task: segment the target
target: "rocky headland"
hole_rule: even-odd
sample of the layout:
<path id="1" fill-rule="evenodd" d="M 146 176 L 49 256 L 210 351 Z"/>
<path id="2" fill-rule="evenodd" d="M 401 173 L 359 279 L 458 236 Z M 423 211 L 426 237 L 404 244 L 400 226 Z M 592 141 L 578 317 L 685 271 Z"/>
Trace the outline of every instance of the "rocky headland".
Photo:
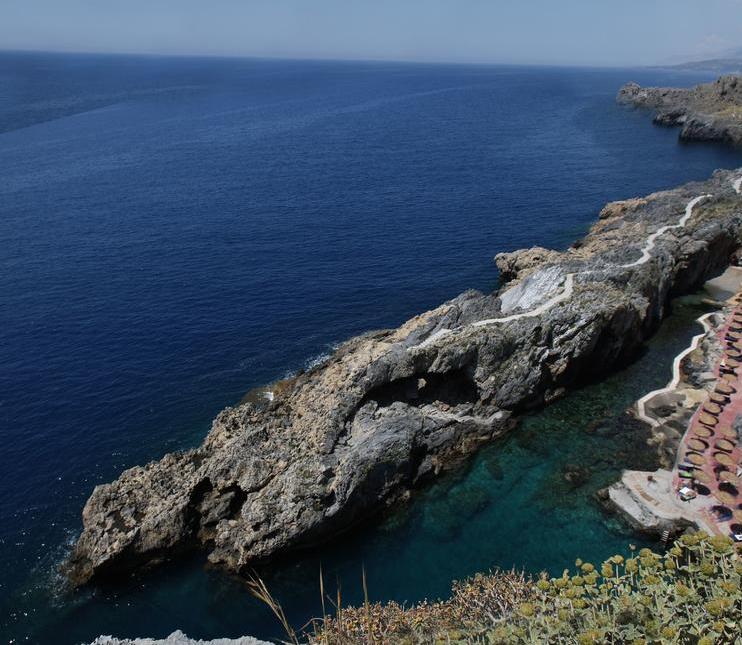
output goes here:
<path id="1" fill-rule="evenodd" d="M 635 83 L 628 83 L 620 89 L 617 99 L 619 103 L 655 110 L 654 122 L 659 125 L 681 127 L 680 138 L 687 141 L 718 141 L 742 146 L 742 75 L 724 75 L 713 83 L 699 85 L 691 89 L 675 88 L 644 88 Z"/>
<path id="2" fill-rule="evenodd" d="M 606 206 L 586 237 L 564 252 L 534 248 L 497 256 L 504 285 L 495 293 L 468 292 L 393 329 L 373 332 L 347 341 L 322 365 L 272 388 L 272 401 L 250 402 L 220 412 L 202 446 L 124 472 L 115 482 L 96 487 L 83 510 L 83 532 L 63 568 L 74 585 L 160 561 L 185 549 L 204 548 L 210 561 L 237 573 L 286 552 L 326 541 L 407 495 L 413 487 L 459 462 L 461 458 L 513 427 L 520 413 L 551 401 L 573 385 L 599 376 L 630 359 L 663 318 L 670 297 L 693 290 L 725 269 L 742 239 L 742 199 L 738 193 L 741 171 L 718 171 L 710 180 Z"/>

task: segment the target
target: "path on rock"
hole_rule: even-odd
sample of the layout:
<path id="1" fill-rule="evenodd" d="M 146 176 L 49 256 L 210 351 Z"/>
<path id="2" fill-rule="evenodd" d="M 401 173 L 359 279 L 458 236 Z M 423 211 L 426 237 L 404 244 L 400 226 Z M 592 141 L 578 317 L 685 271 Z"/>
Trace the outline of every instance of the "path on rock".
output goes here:
<path id="1" fill-rule="evenodd" d="M 503 317 L 486 319 L 472 323 L 470 327 L 480 327 L 511 322 L 520 319 L 539 316 L 558 304 L 571 298 L 574 290 L 574 280 L 576 276 L 587 275 L 595 271 L 589 271 L 568 273 L 565 276 L 562 290 L 557 295 L 531 310 L 524 312 Z M 679 220 L 677 224 L 663 226 L 649 236 L 638 259 L 629 263 L 616 265 L 620 268 L 632 268 L 643 265 L 651 259 L 656 240 L 670 230 L 684 228 L 692 216 L 694 208 L 703 200 L 713 196 L 710 194 L 704 194 L 691 199 L 686 206 L 684 214 Z M 418 345 L 411 347 L 408 351 L 427 347 L 442 338 L 457 331 L 445 328 L 437 331 Z M 742 193 L 742 176 L 732 182 L 735 192 L 739 194 Z"/>
<path id="2" fill-rule="evenodd" d="M 672 378 L 668 385 L 664 387 L 650 392 L 638 400 L 636 404 L 637 414 L 638 418 L 653 427 L 658 427 L 663 424 L 655 418 L 648 415 L 646 409 L 647 402 L 656 396 L 665 393 L 669 393 L 675 390 L 678 386 L 682 378 L 681 365 L 686 356 L 687 356 L 697 349 L 700 343 L 712 328 L 709 323 L 712 313 L 702 315 L 696 321 L 702 326 L 703 331 L 692 338 L 691 343 L 688 347 L 675 357 L 672 368 Z"/>
<path id="3" fill-rule="evenodd" d="M 462 459 L 513 428 L 521 413 L 555 400 L 581 379 L 604 374 L 635 353 L 663 316 L 668 293 L 690 291 L 725 269 L 742 236 L 742 201 L 732 187 L 742 171 L 718 173 L 709 180 L 617 205 L 586 235 L 579 253 L 533 250 L 521 263 L 514 253 L 511 274 L 522 278 L 506 286 L 504 301 L 495 294 L 467 292 L 435 309 L 415 316 L 398 328 L 360 336 L 346 342 L 327 362 L 277 388 L 272 403 L 225 408 L 216 418 L 203 444 L 186 453 L 171 453 L 156 462 L 124 471 L 115 481 L 97 486 L 83 508 L 83 530 L 63 569 L 73 587 L 159 561 L 163 553 L 188 548 L 204 548 L 211 564 L 238 573 L 280 555 L 329 539 L 372 513 L 408 496 L 413 487 L 460 463 Z M 407 355 L 406 350 L 427 338 L 430 348 Z M 696 208 L 707 193 L 717 196 Z M 497 330 L 485 325 L 505 323 Z"/>
<path id="4" fill-rule="evenodd" d="M 651 257 L 651 252 L 655 245 L 656 240 L 665 233 L 670 230 L 686 227 L 685 226 L 692 215 L 694 207 L 701 201 L 713 195 L 706 194 L 697 197 L 691 200 L 686 207 L 684 216 L 679 220 L 678 224 L 663 226 L 654 233 L 649 236 L 642 251 L 640 258 L 634 262 L 618 265 L 621 268 L 630 268 L 642 265 L 649 261 Z"/>

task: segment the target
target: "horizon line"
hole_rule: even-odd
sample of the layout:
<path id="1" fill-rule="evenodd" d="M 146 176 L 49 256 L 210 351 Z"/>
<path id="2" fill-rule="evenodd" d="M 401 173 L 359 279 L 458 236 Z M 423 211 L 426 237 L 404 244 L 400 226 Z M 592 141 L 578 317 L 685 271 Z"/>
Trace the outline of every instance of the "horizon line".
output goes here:
<path id="1" fill-rule="evenodd" d="M 252 60 L 310 62 L 392 63 L 400 64 L 518 67 L 572 68 L 595 69 L 632 69 L 674 67 L 679 63 L 654 64 L 628 63 L 602 64 L 527 62 L 501 62 L 474 60 L 420 59 L 326 56 L 272 55 L 212 53 L 162 52 L 120 50 L 67 49 L 21 48 L 10 48 L 0 47 L 0 53 L 81 55 L 116 56 L 134 56 L 146 58 L 202 58 L 236 60 Z M 687 61 L 692 64 L 705 61 Z"/>

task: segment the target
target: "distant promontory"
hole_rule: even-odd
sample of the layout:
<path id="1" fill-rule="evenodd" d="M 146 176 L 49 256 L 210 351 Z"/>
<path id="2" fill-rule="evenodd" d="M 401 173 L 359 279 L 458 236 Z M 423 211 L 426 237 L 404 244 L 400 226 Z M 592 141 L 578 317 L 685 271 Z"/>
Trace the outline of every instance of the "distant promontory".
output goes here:
<path id="1" fill-rule="evenodd" d="M 680 139 L 688 141 L 715 141 L 742 145 L 742 76 L 726 74 L 713 83 L 699 85 L 691 89 L 675 88 L 644 88 L 635 83 L 629 83 L 622 87 L 618 95 L 619 103 L 655 110 L 654 122 L 659 125 L 681 126 Z"/>

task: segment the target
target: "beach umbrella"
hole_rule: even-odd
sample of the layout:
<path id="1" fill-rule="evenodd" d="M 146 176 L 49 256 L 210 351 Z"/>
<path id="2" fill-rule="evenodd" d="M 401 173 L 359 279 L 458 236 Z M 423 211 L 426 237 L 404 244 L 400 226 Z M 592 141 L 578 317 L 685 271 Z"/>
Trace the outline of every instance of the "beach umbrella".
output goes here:
<path id="1" fill-rule="evenodd" d="M 715 387 L 715 391 L 722 394 L 726 395 L 730 395 L 736 392 L 736 389 L 731 385 L 727 383 L 723 382 L 718 382 Z"/>
<path id="2" fill-rule="evenodd" d="M 703 409 L 706 412 L 712 415 L 717 416 L 722 412 L 721 406 L 715 403 L 709 402 L 704 404 Z"/>
<path id="3" fill-rule="evenodd" d="M 715 426 L 718 422 L 717 418 L 709 414 L 702 411 L 698 417 L 699 422 L 706 425 Z"/>
<path id="4" fill-rule="evenodd" d="M 734 519 L 738 521 L 742 521 L 742 509 L 738 509 L 733 511 L 733 515 Z"/>
<path id="5" fill-rule="evenodd" d="M 734 466 L 735 464 L 734 460 L 730 456 L 725 453 L 721 452 L 716 452 L 718 453 L 714 453 L 714 457 L 718 463 L 727 466 Z"/>
<path id="6" fill-rule="evenodd" d="M 708 438 L 712 436 L 714 432 L 703 426 L 699 425 L 693 428 L 693 432 L 699 437 L 704 438 Z"/>
<path id="7" fill-rule="evenodd" d="M 723 482 L 727 482 L 732 484 L 736 486 L 740 486 L 740 478 L 733 473 L 728 471 L 721 471 L 718 476 L 719 480 Z"/>
<path id="8" fill-rule="evenodd" d="M 722 437 L 735 441 L 737 440 L 737 433 L 730 426 L 721 424 L 715 430 L 716 434 Z"/>
<path id="9" fill-rule="evenodd" d="M 716 491 L 714 495 L 716 499 L 726 505 L 730 505 L 734 504 L 736 500 L 735 496 L 723 491 Z"/>
<path id="10" fill-rule="evenodd" d="M 735 447 L 733 443 L 727 439 L 720 439 L 716 441 L 716 447 L 727 452 L 731 452 Z"/>
<path id="11" fill-rule="evenodd" d="M 700 451 L 704 451 L 709 447 L 706 442 L 696 438 L 692 438 L 687 441 L 689 447 L 694 450 Z M 718 447 L 718 442 L 717 445 Z"/>
<path id="12" fill-rule="evenodd" d="M 687 452 L 686 455 L 686 460 L 691 463 L 695 465 L 702 465 L 706 463 L 706 459 L 701 455 L 697 453 L 693 452 Z"/>
<path id="13" fill-rule="evenodd" d="M 726 396 L 721 394 L 713 393 L 709 397 L 710 401 L 718 405 L 725 405 L 730 399 Z"/>
<path id="14" fill-rule="evenodd" d="M 733 369 L 736 369 L 740 367 L 740 362 L 731 357 L 728 356 L 724 358 L 724 364 L 729 367 Z"/>
<path id="15" fill-rule="evenodd" d="M 732 383 L 736 382 L 737 378 L 736 374 L 727 372 L 722 374 L 720 378 L 726 382 L 730 382 Z"/>
<path id="16" fill-rule="evenodd" d="M 692 474 L 693 478 L 697 481 L 705 484 L 709 484 L 714 480 L 709 474 L 704 471 L 700 469 L 696 468 Z"/>

